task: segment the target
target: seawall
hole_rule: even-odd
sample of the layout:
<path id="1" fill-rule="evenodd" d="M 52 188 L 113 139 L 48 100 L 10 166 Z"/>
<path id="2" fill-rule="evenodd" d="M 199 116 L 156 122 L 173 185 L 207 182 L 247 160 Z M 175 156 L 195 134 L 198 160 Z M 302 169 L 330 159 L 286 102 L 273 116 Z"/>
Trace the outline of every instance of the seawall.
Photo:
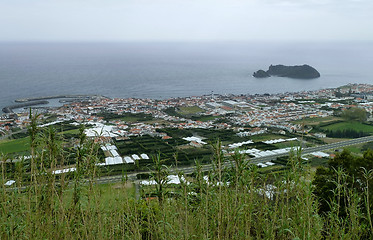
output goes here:
<path id="1" fill-rule="evenodd" d="M 38 100 L 40 101 L 27 102 L 14 105 L 8 106 L 3 108 L 2 111 L 5 113 L 12 113 L 13 111 L 13 109 L 26 107 L 31 106 L 43 104 L 48 104 L 49 102 L 45 100 Z"/>

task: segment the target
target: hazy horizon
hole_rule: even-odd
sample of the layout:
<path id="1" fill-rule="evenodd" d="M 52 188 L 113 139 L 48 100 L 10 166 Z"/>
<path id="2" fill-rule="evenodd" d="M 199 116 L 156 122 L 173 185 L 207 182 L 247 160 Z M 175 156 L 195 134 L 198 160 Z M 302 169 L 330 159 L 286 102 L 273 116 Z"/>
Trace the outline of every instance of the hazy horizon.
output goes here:
<path id="1" fill-rule="evenodd" d="M 373 41 L 373 32 L 368 30 L 373 24 L 373 19 L 370 14 L 373 10 L 373 2 L 368 0 L 268 0 L 201 0 L 197 1 L 169 0 L 128 0 L 124 1 L 116 0 L 66 0 L 62 1 L 52 0 L 14 0 L 0 2 L 0 29 L 2 33 L 0 37 L 0 42 L 113 42 L 134 41 L 138 42 L 221 41 L 305 41 L 330 42 L 337 41 L 348 42 Z"/>
<path id="2" fill-rule="evenodd" d="M 60 43 L 95 43 L 151 43 L 211 43 L 242 43 L 267 44 L 265 43 L 272 44 L 287 44 L 291 43 L 298 44 L 321 44 L 336 43 L 345 44 L 343 43 L 349 44 L 354 43 L 371 44 L 373 43 L 373 39 L 347 40 L 342 39 L 324 40 L 223 40 L 216 39 L 212 40 L 0 40 L 0 44 L 15 43 Z"/>
<path id="3" fill-rule="evenodd" d="M 143 43 L 135 42 L 130 43 L 18 43 L 0 44 L 0 83 L 4 87 L 0 99 L 0 106 L 11 105 L 18 98 L 66 94 L 100 94 L 112 97 L 158 98 L 200 95 L 212 93 L 233 94 L 275 93 L 291 91 L 313 90 L 328 87 L 336 87 L 349 83 L 372 83 L 371 67 L 373 44 L 349 44 L 321 43 L 315 44 L 271 43 L 211 43 Z M 256 79 L 252 77 L 252 73 L 260 69 L 267 69 L 270 64 L 298 65 L 308 64 L 316 68 L 321 74 L 321 78 L 306 81 L 302 80 L 282 78 Z"/>

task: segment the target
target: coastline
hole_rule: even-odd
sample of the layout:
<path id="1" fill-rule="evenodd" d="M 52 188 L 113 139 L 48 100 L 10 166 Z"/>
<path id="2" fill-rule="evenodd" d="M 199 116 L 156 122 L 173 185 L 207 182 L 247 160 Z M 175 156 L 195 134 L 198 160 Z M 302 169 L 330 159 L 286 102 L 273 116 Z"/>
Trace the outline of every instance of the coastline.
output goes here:
<path id="1" fill-rule="evenodd" d="M 77 102 L 99 98 L 105 98 L 105 96 L 99 95 L 92 95 L 80 94 L 78 95 L 59 95 L 45 96 L 29 98 L 22 98 L 14 100 L 17 104 L 9 105 L 2 108 L 2 112 L 5 113 L 14 113 L 13 110 L 22 108 L 40 105 L 48 105 L 50 102 L 46 100 L 59 99 L 59 103 L 63 104 L 71 102 Z M 61 99 L 65 99 L 66 100 L 61 100 Z"/>
<path id="2" fill-rule="evenodd" d="M 45 100 L 39 100 L 41 101 L 30 102 L 26 102 L 22 104 L 13 105 L 7 106 L 1 109 L 5 113 L 13 113 L 13 109 L 22 108 L 32 106 L 46 104 L 50 103 L 49 102 Z"/>
<path id="3" fill-rule="evenodd" d="M 99 95 L 95 95 L 83 94 L 81 95 L 58 95 L 46 96 L 31 98 L 20 98 L 15 100 L 15 102 L 20 103 L 34 101 L 43 100 L 54 99 L 71 98 L 78 98 L 76 99 L 84 98 L 101 97 L 103 96 Z"/>

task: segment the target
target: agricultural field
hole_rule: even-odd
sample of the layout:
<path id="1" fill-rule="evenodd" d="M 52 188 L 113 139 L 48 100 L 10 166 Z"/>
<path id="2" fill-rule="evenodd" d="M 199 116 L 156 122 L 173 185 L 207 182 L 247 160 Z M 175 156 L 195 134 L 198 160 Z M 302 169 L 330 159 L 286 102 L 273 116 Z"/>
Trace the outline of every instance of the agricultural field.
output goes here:
<path id="1" fill-rule="evenodd" d="M 325 137 L 327 138 L 323 138 L 323 141 L 327 144 L 339 142 L 344 141 L 349 139 L 345 138 L 333 138 Z"/>
<path id="2" fill-rule="evenodd" d="M 221 118 L 221 116 L 203 115 L 200 114 L 205 112 L 206 111 L 197 106 L 191 106 L 189 107 L 169 108 L 165 110 L 166 113 L 170 115 L 179 117 L 188 118 L 195 121 L 200 121 L 204 122 L 211 121 L 216 119 Z"/>
<path id="3" fill-rule="evenodd" d="M 11 140 L 6 140 L 0 141 L 0 153 L 5 154 L 10 154 L 22 152 L 28 152 L 30 149 L 30 138 L 28 137 L 24 138 L 23 138 Z"/>
<path id="4" fill-rule="evenodd" d="M 307 156 L 308 160 L 307 162 L 306 160 L 307 165 L 308 163 L 310 167 L 315 168 L 322 166 L 327 166 L 327 164 L 329 160 L 329 158 L 321 158 L 309 155 Z"/>
<path id="5" fill-rule="evenodd" d="M 264 141 L 271 140 L 288 138 L 287 136 L 276 134 L 262 134 L 258 135 L 255 135 L 250 137 L 251 140 L 256 141 Z"/>
<path id="6" fill-rule="evenodd" d="M 359 132 L 373 133 L 373 126 L 358 122 L 353 121 L 349 122 L 345 121 L 346 122 L 339 122 L 321 127 L 322 129 L 332 131 L 341 130 L 341 131 L 349 129 L 352 129 Z"/>
<path id="7" fill-rule="evenodd" d="M 165 160 L 165 165 L 172 165 L 176 164 L 176 159 L 179 165 L 188 165 L 193 164 L 195 160 L 197 160 L 205 163 L 210 161 L 212 154 L 212 150 L 209 145 L 197 148 L 187 145 L 189 142 L 179 138 L 174 140 L 174 138 L 165 140 L 157 137 L 152 137 L 147 135 L 147 136 L 136 137 L 126 140 L 115 141 L 115 144 L 117 147 L 121 156 L 129 156 L 133 154 L 139 155 L 143 153 L 147 154 L 151 158 L 147 160 L 145 159 L 139 160 L 138 165 L 139 169 L 143 169 L 146 170 L 153 162 L 152 158 L 158 154 L 160 154 L 161 158 Z M 180 146 L 186 146 L 181 148 Z"/>
<path id="8" fill-rule="evenodd" d="M 152 120 L 152 117 L 150 115 L 148 116 L 144 114 L 145 115 L 131 114 L 127 114 L 123 117 L 119 119 L 121 120 L 129 123 L 144 122 L 147 122 Z"/>
<path id="9" fill-rule="evenodd" d="M 294 121 L 292 123 L 298 124 L 302 124 L 312 126 L 314 126 L 331 122 L 338 121 L 342 120 L 342 118 L 333 116 L 329 116 L 327 117 L 323 117 L 311 118 L 307 118 Z"/>
<path id="10" fill-rule="evenodd" d="M 346 149 L 352 153 L 356 155 L 361 156 L 363 151 L 362 150 L 362 145 L 356 145 L 352 146 L 349 146 L 344 148 Z"/>
<path id="11" fill-rule="evenodd" d="M 199 116 L 194 116 L 190 118 L 195 121 L 200 121 L 204 122 L 211 121 L 222 117 L 218 116 L 206 115 L 203 115 Z"/>
<path id="12" fill-rule="evenodd" d="M 192 115 L 205 112 L 206 111 L 197 106 L 191 106 L 189 107 L 179 107 L 177 111 L 179 114 L 184 115 Z"/>
<path id="13" fill-rule="evenodd" d="M 298 146 L 300 146 L 300 141 L 288 141 L 290 142 L 285 142 L 273 144 L 275 146 L 278 148 L 286 148 L 290 147 L 294 148 Z"/>
<path id="14" fill-rule="evenodd" d="M 4 140 L 0 141 L 0 154 L 29 154 L 30 150 L 30 139 L 27 132 L 23 132 L 12 135 L 11 139 Z M 58 123 L 60 124 L 56 124 L 52 127 L 55 127 L 57 134 L 66 140 L 73 138 L 77 138 L 79 134 L 79 130 L 77 126 L 70 125 L 63 123 Z"/>
<path id="15" fill-rule="evenodd" d="M 221 140 L 223 145 L 239 142 L 246 141 L 251 139 L 251 137 L 240 137 L 235 134 L 237 133 L 232 130 L 220 129 L 221 130 L 211 129 L 205 129 L 201 128 L 187 129 L 165 128 L 158 131 L 167 133 L 167 135 L 172 137 L 175 138 L 179 138 L 195 136 L 201 137 L 206 143 L 213 143 L 217 141 L 218 139 Z"/>
<path id="16" fill-rule="evenodd" d="M 100 117 L 103 117 L 105 121 L 117 120 L 121 120 L 127 122 L 133 123 L 138 122 L 144 122 L 153 120 L 153 118 L 150 114 L 140 113 L 135 114 L 131 113 L 124 113 L 120 115 L 113 113 L 108 112 L 104 112 L 97 115 Z"/>

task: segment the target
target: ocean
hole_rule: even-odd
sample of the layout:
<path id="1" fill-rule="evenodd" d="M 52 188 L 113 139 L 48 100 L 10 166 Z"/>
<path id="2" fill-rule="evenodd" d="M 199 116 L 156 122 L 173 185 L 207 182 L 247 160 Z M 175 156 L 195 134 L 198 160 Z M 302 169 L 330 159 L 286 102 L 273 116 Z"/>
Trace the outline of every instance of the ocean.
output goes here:
<path id="1" fill-rule="evenodd" d="M 250 42 L 167 42 L 73 43 L 0 43 L 0 108 L 13 104 L 15 99 L 20 98 L 68 94 L 98 94 L 110 97 L 120 97 L 151 98 L 162 99 L 170 97 L 184 97 L 215 93 L 228 94 L 281 93 L 335 87 L 350 83 L 373 83 L 373 43 L 330 43 Z M 274 77 L 263 79 L 252 78 L 252 72 L 261 69 L 267 70 L 270 64 L 298 65 L 308 64 L 316 68 L 321 74 L 321 78 L 310 80 L 303 80 Z"/>

